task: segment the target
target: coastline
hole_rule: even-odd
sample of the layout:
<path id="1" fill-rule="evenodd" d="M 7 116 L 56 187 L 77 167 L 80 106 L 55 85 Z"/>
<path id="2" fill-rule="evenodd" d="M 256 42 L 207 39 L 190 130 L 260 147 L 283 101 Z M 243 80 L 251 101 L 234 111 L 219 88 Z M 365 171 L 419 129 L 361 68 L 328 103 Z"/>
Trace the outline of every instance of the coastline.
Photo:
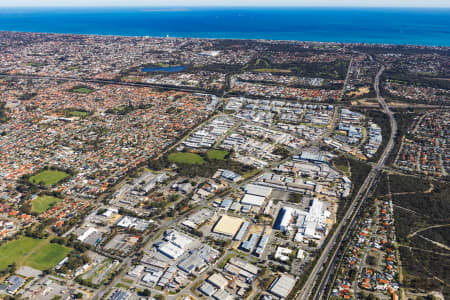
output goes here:
<path id="1" fill-rule="evenodd" d="M 450 49 L 450 45 L 438 45 L 416 44 L 399 44 L 387 43 L 365 42 L 348 42 L 330 41 L 308 40 L 284 39 L 251 38 L 227 37 L 201 37 L 179 36 L 164 36 L 130 35 L 112 34 L 90 33 L 71 33 L 49 32 L 22 31 L 4 30 L 0 29 L 0 33 L 29 34 L 39 34 L 75 36 L 79 36 L 120 37 L 124 38 L 129 37 L 137 38 L 176 39 L 208 40 L 229 40 L 246 41 L 263 42 L 286 43 L 299 43 L 322 44 L 350 45 L 373 46 L 395 47 L 418 48 L 441 49 Z"/>
<path id="2" fill-rule="evenodd" d="M 285 8 L 281 7 L 275 8 L 262 7 L 258 8 L 206 8 L 202 7 L 172 8 L 157 7 L 113 8 L 78 8 L 74 9 L 62 8 L 0 8 L 0 31 L 87 35 L 144 37 L 142 36 L 186 38 L 287 41 L 301 41 L 355 44 L 405 45 L 439 47 L 450 47 L 450 9 L 384 8 L 339 8 L 323 7 Z"/>

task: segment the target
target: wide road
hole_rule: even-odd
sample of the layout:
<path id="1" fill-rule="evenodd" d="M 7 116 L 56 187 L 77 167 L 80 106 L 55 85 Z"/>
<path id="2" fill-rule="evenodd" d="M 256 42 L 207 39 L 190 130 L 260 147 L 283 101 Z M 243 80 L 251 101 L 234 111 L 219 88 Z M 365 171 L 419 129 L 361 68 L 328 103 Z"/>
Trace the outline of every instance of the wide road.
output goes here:
<path id="1" fill-rule="evenodd" d="M 126 82 L 118 80 L 112 79 L 101 79 L 78 77 L 52 76 L 50 75 L 24 74 L 14 74 L 0 73 L 0 76 L 15 78 L 34 78 L 38 79 L 40 78 L 49 79 L 57 81 L 65 81 L 84 82 L 104 85 L 105 84 L 117 85 L 137 87 L 145 87 L 156 88 L 166 90 L 173 90 L 185 92 L 190 93 L 195 93 L 212 94 L 220 97 L 224 93 L 217 91 L 210 91 L 198 88 L 183 87 L 171 85 L 165 85 L 152 83 L 142 82 Z"/>
<path id="2" fill-rule="evenodd" d="M 371 188 L 376 181 L 379 173 L 382 169 L 393 147 L 395 134 L 397 130 L 397 125 L 393 114 L 380 94 L 379 87 L 380 76 L 386 68 L 382 66 L 376 76 L 374 83 L 374 88 L 376 92 L 378 102 L 383 110 L 388 116 L 390 120 L 391 132 L 388 142 L 380 158 L 363 183 L 341 222 L 338 225 L 335 231 L 328 242 L 325 246 L 317 262 L 304 285 L 303 289 L 299 293 L 296 298 L 302 300 L 309 298 L 316 283 L 320 280 L 319 287 L 313 296 L 314 299 L 320 299 L 323 295 L 325 287 L 336 267 L 337 257 L 337 251 L 331 252 L 336 245 L 338 250 L 353 225 L 359 209 L 364 202 Z M 322 268 L 324 271 L 324 276 L 320 276 Z M 327 261 L 332 262 L 326 265 Z M 349 222 L 351 226 L 346 226 Z"/>

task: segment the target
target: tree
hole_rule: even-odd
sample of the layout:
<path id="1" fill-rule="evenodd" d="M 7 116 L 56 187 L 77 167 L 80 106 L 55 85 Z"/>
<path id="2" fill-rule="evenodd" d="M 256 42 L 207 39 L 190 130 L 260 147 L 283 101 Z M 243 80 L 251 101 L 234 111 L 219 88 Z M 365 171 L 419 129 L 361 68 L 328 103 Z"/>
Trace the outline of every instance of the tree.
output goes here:
<path id="1" fill-rule="evenodd" d="M 300 194 L 296 193 L 291 193 L 290 192 L 288 201 L 292 203 L 301 203 L 301 202 L 303 198 L 304 197 Z"/>
<path id="2" fill-rule="evenodd" d="M 308 242 L 308 246 L 311 247 L 317 247 L 317 242 L 313 241 L 314 240 L 309 240 Z"/>
<path id="3" fill-rule="evenodd" d="M 365 295 L 365 299 L 368 300 L 377 300 L 378 299 L 375 295 L 371 294 L 367 294 L 369 295 Z"/>
<path id="4" fill-rule="evenodd" d="M 375 266 L 376 264 L 376 258 L 373 256 L 368 256 L 367 259 L 367 263 L 372 266 Z"/>
<path id="5" fill-rule="evenodd" d="M 139 292 L 139 296 L 143 296 L 148 297 L 151 295 L 151 291 L 148 289 L 144 289 L 143 291 Z"/>

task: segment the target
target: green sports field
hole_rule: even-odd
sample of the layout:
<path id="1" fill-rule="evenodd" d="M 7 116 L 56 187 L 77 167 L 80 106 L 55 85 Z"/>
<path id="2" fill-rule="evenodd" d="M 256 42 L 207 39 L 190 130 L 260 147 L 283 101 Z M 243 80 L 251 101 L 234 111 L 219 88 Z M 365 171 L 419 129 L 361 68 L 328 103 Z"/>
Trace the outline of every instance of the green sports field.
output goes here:
<path id="1" fill-rule="evenodd" d="M 67 112 L 67 115 L 75 117 L 83 117 L 89 115 L 90 113 L 86 111 L 72 110 L 71 110 Z"/>
<path id="2" fill-rule="evenodd" d="M 35 175 L 30 177 L 29 180 L 32 183 L 37 184 L 42 183 L 46 186 L 49 186 L 57 183 L 67 177 L 70 176 L 68 173 L 62 171 L 54 170 L 44 170 Z"/>
<path id="3" fill-rule="evenodd" d="M 203 158 L 199 155 L 194 153 L 184 152 L 179 152 L 175 153 L 171 153 L 168 157 L 169 161 L 174 163 L 193 164 L 191 165 L 198 164 L 204 164 L 205 162 Z"/>
<path id="4" fill-rule="evenodd" d="M 51 196 L 46 195 L 42 195 L 32 200 L 31 205 L 32 203 L 32 211 L 34 212 L 41 213 L 45 212 L 50 208 L 57 204 L 59 204 L 62 200 L 62 199 Z"/>
<path id="5" fill-rule="evenodd" d="M 90 88 L 86 87 L 76 87 L 78 88 L 74 88 L 70 91 L 77 93 L 88 94 L 94 91 Z"/>
<path id="6" fill-rule="evenodd" d="M 224 160 L 225 158 L 229 153 L 229 152 L 221 150 L 211 150 L 207 152 L 207 155 L 208 159 Z"/>
<path id="7" fill-rule="evenodd" d="M 66 256 L 71 252 L 70 248 L 57 244 L 50 243 L 48 239 L 35 239 L 28 237 L 23 237 L 21 238 L 7 243 L 0 246 L 0 270 L 6 269 L 8 265 L 15 263 L 19 267 L 25 265 L 40 270 L 45 270 L 51 268 L 61 261 Z"/>

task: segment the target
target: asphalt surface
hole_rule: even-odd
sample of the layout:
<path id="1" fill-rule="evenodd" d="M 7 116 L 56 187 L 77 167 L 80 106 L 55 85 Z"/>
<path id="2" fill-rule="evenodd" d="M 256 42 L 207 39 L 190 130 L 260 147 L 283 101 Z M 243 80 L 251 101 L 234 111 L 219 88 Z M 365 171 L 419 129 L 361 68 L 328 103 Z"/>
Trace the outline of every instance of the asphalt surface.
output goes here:
<path id="1" fill-rule="evenodd" d="M 14 74 L 0 73 L 0 76 L 5 76 L 13 78 L 43 78 L 61 81 L 76 81 L 92 83 L 97 84 L 109 84 L 126 86 L 141 87 L 149 87 L 162 89 L 167 90 L 174 90 L 192 93 L 202 93 L 213 94 L 217 96 L 223 96 L 222 92 L 212 91 L 201 89 L 168 85 L 156 84 L 152 83 L 140 82 L 126 82 L 118 80 L 112 79 L 98 79 L 79 77 L 53 76 L 47 75 L 25 74 Z"/>

